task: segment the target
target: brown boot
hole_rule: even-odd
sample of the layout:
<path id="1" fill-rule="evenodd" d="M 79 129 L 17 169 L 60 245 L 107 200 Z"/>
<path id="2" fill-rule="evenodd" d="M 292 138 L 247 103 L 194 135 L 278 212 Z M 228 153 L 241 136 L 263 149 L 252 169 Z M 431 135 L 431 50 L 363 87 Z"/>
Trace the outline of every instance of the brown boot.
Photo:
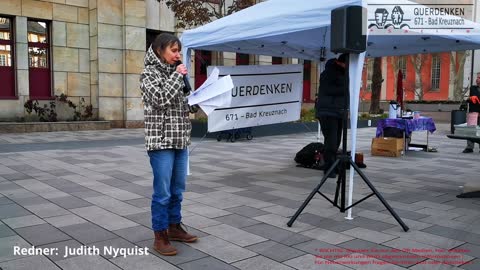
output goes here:
<path id="1" fill-rule="evenodd" d="M 177 249 L 172 245 L 171 244 L 168 238 L 167 231 L 168 230 L 165 230 L 161 231 L 155 231 L 154 234 L 155 232 L 154 250 L 155 250 L 162 255 L 167 256 L 172 256 L 177 254 Z"/>
<path id="2" fill-rule="evenodd" d="M 176 241 L 178 241 L 190 243 L 197 241 L 197 236 L 189 234 L 189 233 L 185 231 L 181 225 L 181 223 L 177 224 L 170 224 L 169 227 L 168 232 L 168 236 L 169 240 Z"/>

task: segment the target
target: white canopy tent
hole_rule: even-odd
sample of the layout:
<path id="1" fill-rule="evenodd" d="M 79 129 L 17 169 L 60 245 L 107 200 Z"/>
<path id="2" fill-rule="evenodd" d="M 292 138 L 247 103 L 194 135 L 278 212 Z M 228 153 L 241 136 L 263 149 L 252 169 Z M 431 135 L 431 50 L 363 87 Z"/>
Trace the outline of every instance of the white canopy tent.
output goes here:
<path id="1" fill-rule="evenodd" d="M 391 11 L 394 6 L 399 6 L 406 10 L 415 6 L 422 7 L 413 2 L 402 0 L 389 1 L 381 0 L 324 0 L 268 0 L 195 29 L 186 31 L 182 34 L 181 39 L 185 52 L 184 63 L 190 64 L 191 49 L 199 50 L 220 51 L 295 58 L 318 61 L 322 55 L 322 48 L 326 49 L 328 59 L 331 55 L 330 50 L 330 37 L 331 11 L 336 8 L 352 5 L 363 6 L 368 9 L 368 24 L 374 23 L 375 12 L 381 5 L 389 7 Z M 443 29 L 439 31 L 428 26 L 422 29 L 416 28 L 416 21 L 410 20 L 410 25 L 407 33 L 399 29 L 390 34 L 384 29 L 372 32 L 367 31 L 367 52 L 360 54 L 352 54 L 350 58 L 350 91 L 351 151 L 354 156 L 356 145 L 356 132 L 361 74 L 365 56 L 372 57 L 469 50 L 480 48 L 480 25 L 467 20 L 459 27 L 455 31 Z M 353 179 L 354 170 L 350 170 L 349 201 L 348 206 L 352 201 Z M 444 19 L 458 19 L 458 17 L 445 14 Z M 351 208 L 347 214 L 351 218 Z M 364 25 L 367 30 L 367 19 Z"/>

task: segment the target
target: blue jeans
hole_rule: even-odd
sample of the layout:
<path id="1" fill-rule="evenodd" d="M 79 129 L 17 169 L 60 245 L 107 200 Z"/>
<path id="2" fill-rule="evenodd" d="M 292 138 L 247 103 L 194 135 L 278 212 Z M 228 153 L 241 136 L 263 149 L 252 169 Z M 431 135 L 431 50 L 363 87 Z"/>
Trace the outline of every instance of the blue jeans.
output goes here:
<path id="1" fill-rule="evenodd" d="M 187 171 L 188 153 L 188 149 L 164 149 L 166 150 L 149 151 L 150 162 L 153 172 L 153 191 L 151 207 L 152 217 L 152 227 L 154 231 L 159 231 L 166 230 L 170 224 L 176 224 L 181 222 L 181 203 L 183 199 L 182 194 L 185 190 L 186 177 Z"/>

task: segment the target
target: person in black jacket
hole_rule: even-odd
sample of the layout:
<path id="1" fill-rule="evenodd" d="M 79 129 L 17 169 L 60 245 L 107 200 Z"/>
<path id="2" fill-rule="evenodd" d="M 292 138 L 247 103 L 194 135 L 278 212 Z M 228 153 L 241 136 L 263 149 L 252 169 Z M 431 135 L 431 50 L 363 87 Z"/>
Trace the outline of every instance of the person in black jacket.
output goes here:
<path id="1" fill-rule="evenodd" d="M 315 107 L 316 109 L 316 118 L 319 120 L 324 138 L 324 143 L 325 149 L 324 153 L 325 165 L 325 173 L 335 161 L 337 151 L 340 145 L 342 133 L 342 119 L 344 109 L 348 109 L 349 103 L 348 104 L 349 96 L 345 97 L 345 92 L 348 96 L 348 86 L 345 81 L 345 76 L 347 76 L 345 69 L 345 64 L 348 58 L 348 54 L 342 54 L 336 59 L 332 59 L 328 60 L 325 66 L 325 70 L 320 75 L 320 83 Z M 328 177 L 336 178 L 336 171 L 334 170 Z"/>
<path id="2" fill-rule="evenodd" d="M 470 95 L 468 99 L 469 107 L 469 113 L 479 113 L 480 117 L 480 87 L 479 89 L 480 83 L 480 71 L 478 74 L 477 72 L 476 82 L 476 86 L 471 86 L 470 91 Z M 472 153 L 474 149 L 474 142 L 470 141 L 467 141 L 467 146 L 463 151 L 463 153 Z M 480 118 L 479 116 L 477 119 L 477 125 L 480 125 Z"/>

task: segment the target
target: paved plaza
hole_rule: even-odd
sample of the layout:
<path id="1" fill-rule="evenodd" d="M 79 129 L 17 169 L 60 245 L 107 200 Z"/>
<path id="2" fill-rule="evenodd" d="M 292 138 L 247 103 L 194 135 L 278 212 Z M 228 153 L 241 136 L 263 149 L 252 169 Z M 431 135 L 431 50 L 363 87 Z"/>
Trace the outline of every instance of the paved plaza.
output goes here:
<path id="1" fill-rule="evenodd" d="M 317 141 L 314 132 L 240 140 L 234 143 L 194 139 L 189 178 L 182 211 L 184 225 L 200 237 L 198 242 L 190 244 L 174 243 L 180 252 L 177 256 L 165 257 L 152 251 L 153 235 L 150 226 L 151 169 L 144 149 L 142 129 L 18 134 L 0 134 L 0 269 L 162 269 L 207 270 L 250 269 L 332 269 L 337 270 L 360 269 L 467 270 L 480 269 L 480 199 L 456 199 L 464 182 L 479 181 L 480 154 L 477 147 L 473 154 L 461 154 L 466 142 L 447 138 L 448 124 L 438 124 L 436 132 L 429 138 L 430 145 L 438 149 L 437 153 L 409 151 L 404 158 L 371 157 L 369 144 L 376 131 L 372 128 L 359 129 L 357 150 L 365 152 L 365 173 L 411 230 L 405 232 L 376 197 L 370 198 L 353 209 L 353 220 L 349 220 L 318 193 L 291 228 L 285 225 L 323 175 L 320 171 L 296 167 L 293 158 L 296 152 L 309 142 Z M 354 201 L 370 194 L 370 190 L 356 175 L 354 189 Z M 335 179 L 329 179 L 321 189 L 332 198 L 335 191 Z M 53 251 L 47 255 L 29 255 L 27 250 L 33 246 Z M 426 142 L 425 132 L 414 132 L 413 142 Z M 88 247 L 98 247 L 99 255 L 78 254 Z M 65 246 L 78 253 L 64 256 Z M 148 255 L 143 254 L 145 247 L 149 248 Z M 15 248 L 25 253 L 14 254 Z"/>

